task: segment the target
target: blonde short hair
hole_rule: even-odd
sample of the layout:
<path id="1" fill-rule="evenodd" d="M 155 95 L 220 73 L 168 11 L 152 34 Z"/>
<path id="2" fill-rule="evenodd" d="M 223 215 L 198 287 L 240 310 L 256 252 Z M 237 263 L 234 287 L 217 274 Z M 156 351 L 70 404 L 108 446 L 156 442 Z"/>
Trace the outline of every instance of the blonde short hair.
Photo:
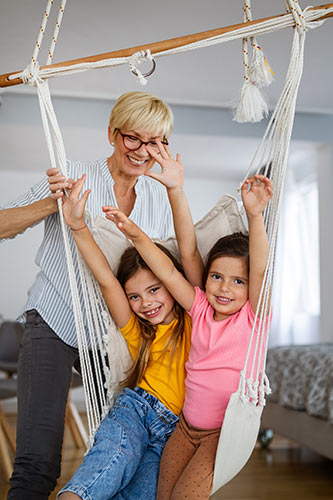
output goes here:
<path id="1" fill-rule="evenodd" d="M 169 137 L 173 127 L 173 114 L 169 106 L 160 99 L 152 95 L 142 92 L 133 91 L 122 94 L 118 99 L 112 110 L 109 122 L 111 136 L 114 137 L 118 129 L 132 130 L 140 128 L 153 135 L 158 135 L 165 139 Z"/>

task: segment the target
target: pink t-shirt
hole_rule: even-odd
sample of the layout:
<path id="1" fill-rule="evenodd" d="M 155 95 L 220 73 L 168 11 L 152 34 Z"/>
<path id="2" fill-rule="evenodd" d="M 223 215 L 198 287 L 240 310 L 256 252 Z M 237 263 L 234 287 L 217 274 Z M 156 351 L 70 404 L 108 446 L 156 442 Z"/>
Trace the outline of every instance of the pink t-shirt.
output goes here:
<path id="1" fill-rule="evenodd" d="M 231 394 L 238 389 L 240 372 L 244 367 L 248 347 L 255 316 L 248 300 L 240 311 L 221 321 L 215 321 L 213 317 L 214 311 L 213 307 L 209 304 L 204 291 L 196 286 L 196 296 L 192 307 L 189 313 L 192 318 L 192 326 L 191 347 L 188 360 L 185 365 L 187 373 L 185 401 L 183 411 L 186 420 L 193 426 L 205 429 L 221 428 L 225 413 Z M 251 367 L 255 342 L 253 342 L 247 370 L 249 375 Z"/>

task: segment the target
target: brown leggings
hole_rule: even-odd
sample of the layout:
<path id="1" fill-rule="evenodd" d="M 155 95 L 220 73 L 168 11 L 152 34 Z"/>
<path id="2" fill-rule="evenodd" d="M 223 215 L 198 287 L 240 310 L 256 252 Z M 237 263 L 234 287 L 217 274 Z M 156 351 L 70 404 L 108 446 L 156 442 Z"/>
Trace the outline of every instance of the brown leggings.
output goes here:
<path id="1" fill-rule="evenodd" d="M 156 500 L 205 500 L 209 498 L 212 487 L 215 457 L 219 437 L 220 433 L 220 429 L 200 429 L 190 426 L 186 421 L 182 414 L 180 419 L 163 452 L 161 461 L 160 468 Z"/>

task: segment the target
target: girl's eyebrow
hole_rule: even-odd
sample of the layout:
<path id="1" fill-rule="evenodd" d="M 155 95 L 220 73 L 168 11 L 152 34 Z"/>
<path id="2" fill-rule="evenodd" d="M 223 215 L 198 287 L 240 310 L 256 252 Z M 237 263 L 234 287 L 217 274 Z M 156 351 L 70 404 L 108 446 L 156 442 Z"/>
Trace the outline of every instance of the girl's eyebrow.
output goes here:
<path id="1" fill-rule="evenodd" d="M 148 290 L 154 287 L 161 286 L 161 282 L 158 282 L 151 284 L 144 289 L 147 290 Z M 136 291 L 129 291 L 125 293 L 127 294 L 125 295 L 131 295 L 136 294 L 134 295 L 138 295 L 140 294 Z"/>

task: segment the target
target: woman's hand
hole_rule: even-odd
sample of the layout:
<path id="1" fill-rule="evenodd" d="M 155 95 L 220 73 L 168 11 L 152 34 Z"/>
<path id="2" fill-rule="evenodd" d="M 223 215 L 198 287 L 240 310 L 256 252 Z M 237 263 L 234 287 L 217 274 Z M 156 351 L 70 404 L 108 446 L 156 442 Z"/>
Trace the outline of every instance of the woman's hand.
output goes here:
<path id="1" fill-rule="evenodd" d="M 136 224 L 132 221 L 122 212 L 118 208 L 110 206 L 103 206 L 102 209 L 105 213 L 107 219 L 111 220 L 124 235 L 129 239 L 133 240 L 139 237 L 142 232 Z"/>
<path id="2" fill-rule="evenodd" d="M 86 179 L 86 174 L 85 174 L 73 184 L 71 192 L 68 197 L 64 198 L 63 208 L 63 212 L 65 220 L 69 227 L 75 231 L 84 227 L 85 227 L 84 213 L 87 199 L 91 191 L 90 189 L 84 192 L 80 198 L 80 195 L 82 190 Z"/>
<path id="3" fill-rule="evenodd" d="M 258 174 L 254 176 L 247 179 L 244 183 L 241 190 L 243 204 L 248 216 L 256 217 L 255 216 L 261 215 L 268 202 L 272 197 L 273 194 L 271 181 L 263 175 Z"/>
<path id="4" fill-rule="evenodd" d="M 50 197 L 55 200 L 64 197 L 65 193 L 64 189 L 70 190 L 75 181 L 71 179 L 66 179 L 66 177 L 59 173 L 59 169 L 51 168 L 46 171 L 48 178 L 49 186 L 51 193 Z"/>
<path id="5" fill-rule="evenodd" d="M 161 166 L 161 173 L 158 173 L 149 171 L 144 174 L 153 178 L 161 183 L 168 189 L 183 188 L 184 176 L 184 168 L 179 154 L 176 155 L 176 159 L 173 158 L 169 150 L 168 146 L 162 144 L 158 138 L 157 143 L 159 147 L 159 153 L 156 153 L 156 151 L 147 145 L 146 148 L 151 157 Z"/>

